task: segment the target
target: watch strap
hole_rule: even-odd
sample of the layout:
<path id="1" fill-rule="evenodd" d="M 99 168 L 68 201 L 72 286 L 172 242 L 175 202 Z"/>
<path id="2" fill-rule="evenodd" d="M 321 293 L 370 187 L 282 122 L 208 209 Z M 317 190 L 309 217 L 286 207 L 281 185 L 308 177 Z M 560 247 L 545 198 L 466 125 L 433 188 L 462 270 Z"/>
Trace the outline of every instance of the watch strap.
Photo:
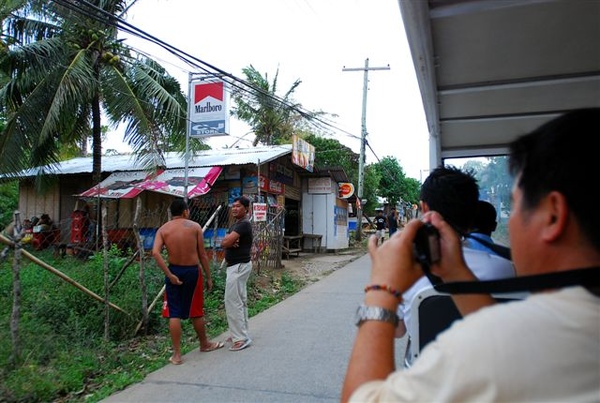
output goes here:
<path id="1" fill-rule="evenodd" d="M 360 304 L 356 312 L 356 319 L 355 324 L 359 326 L 366 321 L 373 320 L 386 322 L 391 324 L 395 327 L 397 326 L 400 320 L 398 316 L 394 311 L 379 307 L 375 306 L 369 306 L 362 304 Z"/>

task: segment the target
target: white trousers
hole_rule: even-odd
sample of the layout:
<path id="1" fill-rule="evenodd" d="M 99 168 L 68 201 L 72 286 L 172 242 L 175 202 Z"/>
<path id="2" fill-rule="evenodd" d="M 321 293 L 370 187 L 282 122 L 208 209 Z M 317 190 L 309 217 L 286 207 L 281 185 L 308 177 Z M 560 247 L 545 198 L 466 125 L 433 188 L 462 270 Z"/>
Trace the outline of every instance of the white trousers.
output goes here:
<path id="1" fill-rule="evenodd" d="M 249 339 L 248 328 L 247 290 L 247 282 L 252 269 L 252 262 L 235 264 L 227 267 L 227 271 L 224 300 L 225 298 L 225 307 L 229 329 L 233 342 Z"/>

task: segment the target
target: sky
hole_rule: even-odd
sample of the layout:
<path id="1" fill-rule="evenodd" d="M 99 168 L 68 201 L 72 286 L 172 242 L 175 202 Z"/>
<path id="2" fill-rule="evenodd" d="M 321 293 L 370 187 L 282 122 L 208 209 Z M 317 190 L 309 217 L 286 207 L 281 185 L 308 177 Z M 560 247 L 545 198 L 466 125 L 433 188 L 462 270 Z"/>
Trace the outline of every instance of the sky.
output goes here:
<path id="1" fill-rule="evenodd" d="M 333 137 L 356 152 L 360 152 L 361 124 L 363 103 L 364 71 L 343 71 L 343 68 L 364 68 L 367 57 L 371 68 L 389 66 L 389 70 L 370 70 L 365 115 L 368 143 L 375 153 L 366 147 L 367 165 L 387 156 L 396 157 L 408 177 L 423 180 L 428 171 L 428 132 L 420 94 L 397 0 L 224 0 L 212 1 L 190 0 L 139 0 L 128 12 L 126 19 L 130 24 L 187 53 L 242 79 L 242 68 L 252 65 L 271 82 L 278 68 L 278 95 L 282 96 L 298 78 L 301 82 L 292 98 L 306 110 L 321 110 L 338 116 L 331 119 L 335 128 Z M 182 89 L 187 93 L 189 72 L 199 72 L 161 48 L 142 39 L 124 35 L 128 45 L 145 52 L 165 67 L 181 84 Z M 230 122 L 231 137 L 212 137 L 207 142 L 214 148 L 230 146 L 237 140 L 240 147 L 251 147 L 251 142 L 237 139 L 249 131 L 248 126 L 232 118 Z M 121 143 L 122 134 L 118 130 L 111 134 L 105 147 L 127 152 L 127 147 Z"/>

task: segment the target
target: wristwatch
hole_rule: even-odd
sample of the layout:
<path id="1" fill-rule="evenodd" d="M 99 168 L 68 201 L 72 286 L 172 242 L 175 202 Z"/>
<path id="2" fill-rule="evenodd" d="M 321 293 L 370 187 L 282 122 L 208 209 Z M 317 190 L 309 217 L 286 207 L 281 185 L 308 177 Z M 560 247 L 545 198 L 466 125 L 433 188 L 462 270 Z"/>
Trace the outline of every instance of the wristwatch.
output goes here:
<path id="1" fill-rule="evenodd" d="M 399 318 L 395 312 L 390 310 L 379 307 L 373 306 L 368 306 L 361 304 L 358 308 L 356 312 L 355 322 L 356 326 L 360 326 L 363 322 L 369 320 L 373 320 L 387 322 L 394 325 L 395 328 L 398 324 Z"/>

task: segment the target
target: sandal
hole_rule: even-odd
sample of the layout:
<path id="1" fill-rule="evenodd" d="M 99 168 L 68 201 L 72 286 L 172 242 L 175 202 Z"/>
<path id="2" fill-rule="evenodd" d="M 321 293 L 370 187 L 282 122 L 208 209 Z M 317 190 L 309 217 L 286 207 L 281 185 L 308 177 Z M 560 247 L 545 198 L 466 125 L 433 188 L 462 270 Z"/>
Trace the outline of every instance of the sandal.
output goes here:
<path id="1" fill-rule="evenodd" d="M 221 342 L 215 342 L 210 344 L 208 347 L 204 348 L 200 348 L 200 351 L 203 352 L 210 352 L 223 348 L 225 344 L 224 343 L 220 341 Z"/>
<path id="2" fill-rule="evenodd" d="M 181 365 L 183 362 L 184 361 L 180 359 L 178 360 L 173 357 L 170 357 L 169 360 L 170 363 L 174 365 Z"/>
<path id="3" fill-rule="evenodd" d="M 252 340 L 251 339 L 247 339 L 245 340 L 240 340 L 235 342 L 229 349 L 229 351 L 239 351 L 244 349 L 250 346 L 252 342 Z"/>

